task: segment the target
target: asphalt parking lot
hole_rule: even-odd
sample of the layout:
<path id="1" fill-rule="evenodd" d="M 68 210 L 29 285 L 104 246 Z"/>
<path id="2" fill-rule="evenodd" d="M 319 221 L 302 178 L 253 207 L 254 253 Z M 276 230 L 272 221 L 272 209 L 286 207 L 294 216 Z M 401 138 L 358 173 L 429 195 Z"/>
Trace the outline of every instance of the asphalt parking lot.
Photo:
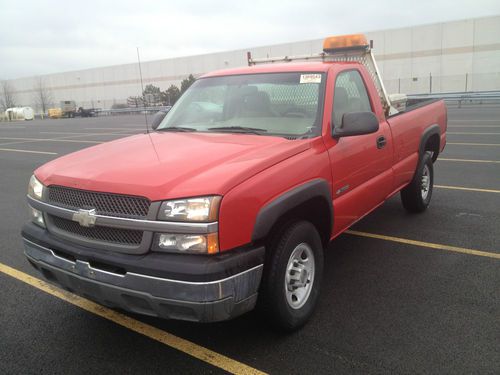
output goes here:
<path id="1" fill-rule="evenodd" d="M 20 229 L 28 217 L 25 196 L 29 177 L 38 166 L 59 156 L 93 145 L 144 131 L 144 117 L 140 115 L 110 117 L 35 121 L 0 124 L 0 373 L 11 374 L 165 373 L 195 373 L 254 372 L 302 374 L 365 373 L 498 373 L 500 360 L 500 106 L 477 105 L 449 109 L 448 145 L 435 166 L 435 188 L 430 208 L 422 215 L 407 215 L 396 197 L 354 226 L 351 231 L 332 242 L 326 256 L 322 295 L 316 313 L 310 323 L 297 333 L 285 335 L 274 332 L 253 312 L 229 322 L 204 325 L 111 312 L 39 282 L 40 276 L 28 263 L 23 254 Z"/>

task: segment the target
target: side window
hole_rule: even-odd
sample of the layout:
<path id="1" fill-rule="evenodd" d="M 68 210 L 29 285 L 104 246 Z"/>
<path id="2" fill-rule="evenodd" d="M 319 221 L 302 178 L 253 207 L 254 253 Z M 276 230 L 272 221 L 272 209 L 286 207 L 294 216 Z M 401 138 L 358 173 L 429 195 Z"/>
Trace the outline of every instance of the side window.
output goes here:
<path id="1" fill-rule="evenodd" d="M 333 109 L 332 116 L 333 126 L 339 128 L 341 127 L 342 118 L 345 113 L 356 112 L 372 112 L 372 110 L 366 88 L 360 74 L 357 70 L 351 70 L 349 71 L 342 72 L 337 76 L 335 85 Z"/>

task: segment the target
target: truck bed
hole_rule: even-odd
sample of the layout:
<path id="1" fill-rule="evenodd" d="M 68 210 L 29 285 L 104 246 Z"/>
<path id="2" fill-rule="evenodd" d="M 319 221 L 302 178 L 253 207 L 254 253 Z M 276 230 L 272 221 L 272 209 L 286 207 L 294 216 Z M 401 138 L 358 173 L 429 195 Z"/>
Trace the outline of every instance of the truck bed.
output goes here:
<path id="1" fill-rule="evenodd" d="M 429 99 L 425 98 L 421 99 L 414 98 L 412 99 L 408 99 L 406 102 L 406 108 L 403 110 L 399 110 L 399 112 L 395 114 L 388 116 L 388 118 L 393 118 L 401 115 L 430 104 L 442 100 L 440 99 L 434 99 L 436 98 Z"/>
<path id="2" fill-rule="evenodd" d="M 409 107 L 403 111 L 386 119 L 391 128 L 394 148 L 394 163 L 395 179 L 396 185 L 402 185 L 410 181 L 416 168 L 419 158 L 419 152 L 421 140 L 423 135 L 432 128 L 439 127 L 440 144 L 439 145 L 439 152 L 443 151 L 446 140 L 446 133 L 447 113 L 446 106 L 443 100 L 417 100 L 411 103 Z M 434 160 L 438 157 L 436 153 Z"/>

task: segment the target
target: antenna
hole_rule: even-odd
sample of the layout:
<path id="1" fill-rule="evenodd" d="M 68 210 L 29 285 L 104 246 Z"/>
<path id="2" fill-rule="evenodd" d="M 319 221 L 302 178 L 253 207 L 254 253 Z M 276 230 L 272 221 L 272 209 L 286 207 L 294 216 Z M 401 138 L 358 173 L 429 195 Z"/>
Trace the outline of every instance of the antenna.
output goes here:
<path id="1" fill-rule="evenodd" d="M 136 47 L 137 51 L 137 55 L 139 68 L 140 77 L 141 87 L 141 97 L 145 96 L 144 95 L 144 90 L 142 73 L 140 57 L 139 52 L 139 47 Z M 143 100 L 143 105 L 145 120 L 146 127 L 146 131 L 149 135 L 149 128 L 147 116 L 146 107 L 146 102 L 144 97 Z"/>

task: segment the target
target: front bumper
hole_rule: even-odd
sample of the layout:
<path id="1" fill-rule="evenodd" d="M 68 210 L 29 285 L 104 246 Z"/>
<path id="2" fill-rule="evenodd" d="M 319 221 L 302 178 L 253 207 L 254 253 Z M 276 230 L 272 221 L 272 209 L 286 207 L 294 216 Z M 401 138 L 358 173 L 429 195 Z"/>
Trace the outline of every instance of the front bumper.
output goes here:
<path id="1" fill-rule="evenodd" d="M 46 279 L 57 284 L 70 291 L 107 306 L 119 308 L 136 313 L 166 318 L 205 322 L 210 322 L 230 319 L 251 310 L 255 305 L 263 268 L 264 247 L 253 248 L 203 259 L 196 255 L 154 254 L 150 256 L 163 257 L 163 263 L 168 263 L 168 259 L 174 259 L 178 269 L 176 273 L 158 275 L 158 269 L 151 272 L 136 272 L 131 266 L 134 257 L 140 265 L 147 264 L 147 255 L 143 256 L 119 254 L 118 259 L 129 261 L 111 265 L 97 258 L 91 249 L 86 250 L 61 241 L 53 237 L 46 231 L 28 223 L 23 230 L 23 239 L 26 256 L 32 265 L 41 272 Z M 177 265 L 191 261 L 195 263 L 185 267 L 189 272 L 182 276 Z M 108 253 L 104 258 L 113 258 L 113 254 Z M 221 272 L 226 273 L 221 278 Z"/>

